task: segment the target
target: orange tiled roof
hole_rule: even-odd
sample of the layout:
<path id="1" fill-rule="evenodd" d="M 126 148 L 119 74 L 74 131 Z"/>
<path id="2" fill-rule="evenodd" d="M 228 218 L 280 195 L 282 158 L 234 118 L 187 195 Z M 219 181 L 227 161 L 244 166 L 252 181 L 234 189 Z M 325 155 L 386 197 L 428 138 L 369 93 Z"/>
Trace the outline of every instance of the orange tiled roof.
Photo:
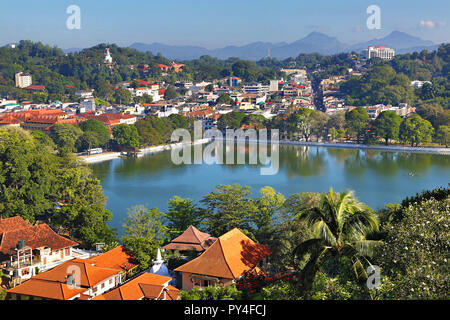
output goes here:
<path id="1" fill-rule="evenodd" d="M 231 279 L 235 279 L 239 277 L 246 271 L 250 270 L 271 253 L 268 247 L 254 242 L 239 230 L 239 229 L 235 228 L 221 236 L 204 252 L 198 257 L 177 268 L 175 271 L 185 272 Z"/>
<path id="2" fill-rule="evenodd" d="M 208 234 L 200 231 L 198 229 L 191 225 L 179 236 L 174 239 L 167 245 L 163 247 L 163 249 L 174 250 L 189 250 L 202 251 L 208 248 L 217 238 L 212 237 Z"/>
<path id="3" fill-rule="evenodd" d="M 134 256 L 127 251 L 123 245 L 117 247 L 90 259 L 95 263 L 95 265 L 99 267 L 109 268 L 121 270 L 128 271 L 138 266 L 138 264 Z"/>
<path id="4" fill-rule="evenodd" d="M 68 274 L 76 270 L 81 272 L 78 275 L 75 271 L 75 277 L 79 283 L 76 284 L 81 287 L 89 288 L 94 286 L 98 283 L 112 276 L 120 273 L 119 269 L 103 268 L 95 265 L 94 261 L 87 259 L 80 259 L 76 258 L 65 262 L 57 266 L 52 269 L 35 276 L 31 279 L 37 279 L 49 281 L 51 282 L 66 283 Z"/>
<path id="5" fill-rule="evenodd" d="M 10 293 L 51 299 L 60 300 L 68 300 L 81 293 L 87 290 L 84 288 L 80 288 L 73 286 L 70 287 L 64 283 L 48 281 L 36 279 L 34 277 L 17 286 L 7 291 Z"/>
<path id="6" fill-rule="evenodd" d="M 178 292 L 179 290 L 171 286 L 168 286 L 168 282 L 172 280 L 172 278 L 155 274 L 145 272 L 112 290 L 94 298 L 91 300 L 139 300 L 145 297 L 155 299 L 159 298 L 164 288 L 167 287 L 173 294 L 172 296 L 178 297 Z"/>
<path id="7" fill-rule="evenodd" d="M 46 224 L 41 224 L 39 225 L 29 226 L 24 228 L 6 231 L 1 234 L 0 252 L 4 254 L 9 254 L 11 248 L 16 246 L 19 240 L 24 240 L 26 246 L 29 246 L 33 249 L 44 246 L 48 247 L 54 250 L 78 245 L 78 243 L 59 235 L 55 232 Z"/>
<path id="8" fill-rule="evenodd" d="M 12 231 L 29 227 L 32 224 L 30 224 L 20 216 L 16 216 L 12 217 L 3 219 L 0 219 L 0 235 L 4 232 Z"/>

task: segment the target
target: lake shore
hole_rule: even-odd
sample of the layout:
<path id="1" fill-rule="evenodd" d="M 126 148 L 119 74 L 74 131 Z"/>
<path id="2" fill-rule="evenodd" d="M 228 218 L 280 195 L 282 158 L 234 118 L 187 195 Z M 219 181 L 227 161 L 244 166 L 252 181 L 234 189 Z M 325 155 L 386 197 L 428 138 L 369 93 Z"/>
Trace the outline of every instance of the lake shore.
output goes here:
<path id="1" fill-rule="evenodd" d="M 124 155 L 120 152 L 104 152 L 106 153 L 92 155 L 88 156 L 79 156 L 79 159 L 89 164 L 112 160 L 119 158 Z M 172 143 L 174 144 L 169 144 L 149 147 L 140 149 L 139 156 L 144 156 L 142 155 L 150 154 L 182 147 L 184 143 Z M 200 140 L 193 142 L 191 145 L 203 144 L 208 143 L 211 139 L 200 139 Z"/>
<path id="2" fill-rule="evenodd" d="M 291 145 L 319 147 L 338 148 L 385 151 L 400 152 L 421 153 L 445 155 L 450 155 L 450 148 L 434 147 L 413 147 L 399 146 L 369 145 L 360 144 L 340 143 L 307 142 L 282 140 L 278 142 L 281 145 Z M 112 160 L 122 156 L 122 152 L 107 152 L 105 153 L 87 156 L 78 156 L 81 160 L 87 163 L 95 163 Z M 182 147 L 183 143 L 174 143 L 165 145 L 155 146 L 144 148 L 140 150 L 139 155 L 150 154 Z M 212 140 L 208 138 L 195 141 L 192 145 L 209 143 L 208 142 Z M 245 140 L 248 142 L 254 142 L 259 143 L 259 140 Z M 222 139 L 222 141 L 233 141 L 229 139 Z M 243 140 L 234 140 L 237 142 L 243 142 Z"/>

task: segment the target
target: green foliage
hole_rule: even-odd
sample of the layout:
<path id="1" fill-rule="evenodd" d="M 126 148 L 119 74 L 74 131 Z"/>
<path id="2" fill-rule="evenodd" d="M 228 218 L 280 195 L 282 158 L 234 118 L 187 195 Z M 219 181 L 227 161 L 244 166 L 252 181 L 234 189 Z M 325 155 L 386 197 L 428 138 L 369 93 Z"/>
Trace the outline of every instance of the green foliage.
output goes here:
<path id="1" fill-rule="evenodd" d="M 170 100 L 176 98 L 178 95 L 174 87 L 173 86 L 169 86 L 164 93 L 164 99 L 166 100 Z"/>
<path id="2" fill-rule="evenodd" d="M 81 163 L 71 155 L 58 156 L 48 142 L 39 134 L 27 132 L 16 128 L 0 129 L 0 199 L 0 216 L 5 218 L 18 215 L 31 222 L 40 219 L 48 221 L 52 226 L 66 228 L 69 232 L 70 236 L 90 249 L 96 242 L 109 241 L 115 237 L 115 232 L 108 227 L 107 222 L 111 220 L 113 214 L 104 208 L 105 200 L 99 180 L 93 177 L 92 170 L 86 165 Z M 62 204 L 60 209 L 55 208 L 55 202 Z"/>
<path id="3" fill-rule="evenodd" d="M 218 123 L 218 128 L 219 130 L 232 129 L 239 129 L 245 116 L 244 112 L 237 111 L 233 111 L 231 112 L 223 115 L 219 118 Z"/>
<path id="4" fill-rule="evenodd" d="M 194 288 L 188 292 L 180 291 L 181 300 L 241 300 L 241 295 L 242 295 L 240 291 L 236 289 L 235 285 L 225 287 L 219 286 L 209 286 L 205 288 L 200 289 L 198 286 Z"/>
<path id="5" fill-rule="evenodd" d="M 81 130 L 85 133 L 89 132 L 93 133 L 93 137 L 95 137 L 95 144 L 91 147 L 102 147 L 106 146 L 110 139 L 111 134 L 109 132 L 105 124 L 102 122 L 95 119 L 88 119 L 90 120 L 83 121 L 80 125 Z"/>
<path id="6" fill-rule="evenodd" d="M 207 193 L 200 202 L 206 206 L 203 215 L 205 218 L 205 223 L 211 235 L 217 237 L 225 233 L 234 228 L 238 228 L 242 231 L 251 235 L 253 229 L 250 223 L 251 219 L 257 211 L 257 207 L 253 201 L 248 196 L 251 194 L 250 187 L 243 187 L 237 184 L 232 185 L 219 185 L 214 188 L 212 192 Z"/>
<path id="7" fill-rule="evenodd" d="M 140 139 L 138 131 L 136 127 L 137 126 L 125 124 L 119 124 L 121 125 L 114 126 L 113 129 L 113 134 L 118 144 L 127 147 L 139 147 L 140 145 Z"/>
<path id="8" fill-rule="evenodd" d="M 374 123 L 376 135 L 377 135 L 385 139 L 386 146 L 388 145 L 389 139 L 397 140 L 399 137 L 399 133 L 400 125 L 402 121 L 401 117 L 394 111 L 385 111 L 380 113 Z"/>
<path id="9" fill-rule="evenodd" d="M 447 197 L 439 200 L 424 194 L 423 201 L 410 203 L 409 207 L 403 207 L 401 214 L 403 218 L 388 224 L 385 228 L 387 234 L 384 245 L 377 250 L 375 258 L 376 263 L 381 267 L 381 271 L 388 279 L 389 287 L 381 296 L 385 299 L 448 299 L 448 275 L 450 271 L 448 262 L 450 243 L 449 225 L 450 221 L 450 200 L 447 189 Z M 445 193 L 441 190 L 433 193 Z"/>
<path id="10" fill-rule="evenodd" d="M 196 206 L 191 199 L 185 199 L 175 196 L 169 200 L 168 205 L 168 211 L 166 217 L 168 220 L 168 231 L 172 238 L 174 238 L 178 236 L 187 229 L 190 225 L 197 226 L 201 221 L 198 210 Z"/>
<path id="11" fill-rule="evenodd" d="M 217 98 L 216 103 L 217 104 L 225 104 L 234 105 L 235 101 L 228 95 L 226 94 L 222 94 Z"/>
<path id="12" fill-rule="evenodd" d="M 352 262 L 353 269 L 358 280 L 365 279 L 367 276 L 362 262 L 369 263 L 366 257 L 371 255 L 373 248 L 380 242 L 369 240 L 365 237 L 370 234 L 379 230 L 378 218 L 373 210 L 363 203 L 357 200 L 353 193 L 349 191 L 336 195 L 331 188 L 330 192 L 322 195 L 319 206 L 304 209 L 299 214 L 299 219 L 304 220 L 314 233 L 314 238 L 305 241 L 295 248 L 294 253 L 298 278 L 297 287 L 306 296 L 310 296 L 314 277 L 321 266 L 333 259 L 338 259 L 342 257 L 348 257 Z"/>
<path id="13" fill-rule="evenodd" d="M 356 137 L 358 143 L 360 143 L 367 129 L 370 119 L 366 109 L 362 107 L 358 107 L 354 109 L 346 112 L 345 114 L 346 126 L 347 132 L 351 135 Z"/>
<path id="14" fill-rule="evenodd" d="M 351 77 L 351 79 L 340 84 L 340 90 L 342 94 L 351 98 L 351 103 L 356 106 L 373 105 L 382 103 L 385 104 L 397 105 L 405 102 L 411 104 L 414 100 L 414 92 L 410 84 L 409 78 L 403 74 L 397 74 L 393 68 L 389 66 L 376 66 L 361 77 Z"/>
<path id="15" fill-rule="evenodd" d="M 152 264 L 152 260 L 156 257 L 157 249 L 161 247 L 167 237 L 167 227 L 164 225 L 163 220 L 164 214 L 156 208 L 147 209 L 145 206 L 135 206 L 130 209 L 129 210 L 123 226 L 124 233 L 120 240 L 128 250 L 135 255 L 141 270 L 148 269 Z"/>
<path id="16" fill-rule="evenodd" d="M 434 133 L 434 129 L 429 121 L 423 119 L 417 114 L 411 114 L 408 118 L 404 119 L 400 126 L 400 140 L 411 144 L 411 146 L 417 146 L 424 142 L 430 142 Z"/>
<path id="17" fill-rule="evenodd" d="M 76 143 L 78 139 L 84 132 L 77 126 L 70 124 L 62 124 L 57 124 L 53 125 L 50 129 L 50 135 L 53 140 L 58 147 L 58 149 L 63 149 L 67 150 L 71 152 L 75 152 L 77 151 L 76 147 Z"/>

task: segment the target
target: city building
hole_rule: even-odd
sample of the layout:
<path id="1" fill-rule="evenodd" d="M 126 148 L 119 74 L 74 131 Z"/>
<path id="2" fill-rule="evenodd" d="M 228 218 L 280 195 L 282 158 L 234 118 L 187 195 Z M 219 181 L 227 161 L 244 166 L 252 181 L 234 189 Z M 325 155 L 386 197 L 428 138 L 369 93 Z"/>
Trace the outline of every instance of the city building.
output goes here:
<path id="1" fill-rule="evenodd" d="M 28 87 L 32 85 L 32 78 L 31 74 L 22 72 L 15 74 L 15 83 L 16 87 L 23 88 L 24 88 Z"/>
<path id="2" fill-rule="evenodd" d="M 383 46 L 369 46 L 364 52 L 364 54 L 368 60 L 369 59 L 376 57 L 383 59 L 392 60 L 395 55 L 395 51 L 394 49 Z"/>
<path id="3" fill-rule="evenodd" d="M 19 216 L 0 219 L 0 266 L 3 270 L 4 274 L 10 277 L 12 285 L 24 279 L 28 279 L 35 275 L 37 270 L 47 270 L 75 257 L 80 256 L 80 253 L 72 249 L 79 244 L 54 232 L 47 224 L 32 225 Z"/>

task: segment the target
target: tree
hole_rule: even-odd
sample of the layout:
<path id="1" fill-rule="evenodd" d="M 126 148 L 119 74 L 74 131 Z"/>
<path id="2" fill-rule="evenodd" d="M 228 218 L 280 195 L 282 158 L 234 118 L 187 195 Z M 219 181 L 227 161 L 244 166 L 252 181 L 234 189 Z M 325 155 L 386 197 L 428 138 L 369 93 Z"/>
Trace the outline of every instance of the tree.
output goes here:
<path id="1" fill-rule="evenodd" d="M 121 124 L 114 127 L 113 128 L 113 134 L 118 144 L 127 147 L 139 147 L 140 143 L 140 138 L 137 129 L 134 125 L 122 124 Z"/>
<path id="2" fill-rule="evenodd" d="M 399 136 L 400 125 L 403 119 L 394 111 L 384 111 L 379 114 L 374 123 L 376 135 L 381 137 L 385 139 L 385 144 L 388 145 L 390 139 L 398 140 Z"/>
<path id="3" fill-rule="evenodd" d="M 357 143 L 360 143 L 364 134 L 367 130 L 370 119 L 366 109 L 362 107 L 358 107 L 345 113 L 345 117 L 346 123 L 346 127 L 349 133 L 357 137 Z"/>
<path id="4" fill-rule="evenodd" d="M 213 84 L 209 84 L 205 87 L 205 91 L 210 92 L 212 92 L 214 90 L 214 86 Z"/>
<path id="5" fill-rule="evenodd" d="M 174 87 L 173 86 L 169 86 L 164 93 L 164 100 L 169 100 L 173 99 L 177 97 L 177 93 Z"/>
<path id="6" fill-rule="evenodd" d="M 132 96 L 131 92 L 129 90 L 122 88 L 120 88 L 116 90 L 115 89 L 114 98 L 116 102 L 116 103 L 128 105 L 131 102 Z"/>
<path id="7" fill-rule="evenodd" d="M 442 125 L 438 128 L 436 135 L 436 140 L 447 147 L 450 143 L 450 126 L 446 126 Z"/>
<path id="8" fill-rule="evenodd" d="M 64 149 L 70 152 L 76 152 L 76 148 L 75 145 L 77 140 L 84 132 L 77 126 L 71 124 L 67 124 L 63 123 L 64 124 L 57 124 L 53 125 L 50 129 L 50 135 L 51 137 L 58 147 L 58 149 Z"/>
<path id="9" fill-rule="evenodd" d="M 243 232 L 253 237 L 252 232 L 254 230 L 251 224 L 252 219 L 257 209 L 256 205 L 248 196 L 251 194 L 250 187 L 244 187 L 237 184 L 231 185 L 219 185 L 214 188 L 212 192 L 207 193 L 205 197 L 200 202 L 207 207 L 203 211 L 204 222 L 208 229 L 209 233 L 213 236 L 218 237 L 234 228 L 238 228 Z"/>
<path id="10" fill-rule="evenodd" d="M 234 101 L 229 95 L 225 94 L 221 94 L 218 98 L 217 97 L 216 104 L 225 104 L 234 105 Z"/>
<path id="11" fill-rule="evenodd" d="M 201 218 L 195 204 L 194 205 L 192 199 L 184 199 L 178 196 L 175 196 L 169 200 L 168 205 L 168 213 L 165 215 L 168 220 L 168 229 L 169 234 L 173 237 L 179 236 L 183 232 L 191 225 L 196 226 L 201 222 Z"/>
<path id="12" fill-rule="evenodd" d="M 260 197 L 254 199 L 255 204 L 257 208 L 258 208 L 254 214 L 252 219 L 255 224 L 255 229 L 254 233 L 256 240 L 260 243 L 267 244 L 271 229 L 273 225 L 272 223 L 276 212 L 281 209 L 286 199 L 281 193 L 277 193 L 271 186 L 267 186 L 260 189 Z"/>
<path id="13" fill-rule="evenodd" d="M 370 264 L 366 257 L 370 256 L 375 245 L 380 242 L 366 239 L 367 234 L 379 231 L 378 218 L 373 210 L 357 199 L 350 190 L 336 195 L 331 188 L 329 192 L 322 195 L 319 206 L 303 210 L 299 214 L 299 219 L 304 220 L 313 229 L 315 237 L 300 244 L 294 251 L 298 280 L 297 286 L 302 293 L 308 296 L 315 276 L 320 266 L 331 259 L 335 259 L 344 256 L 351 259 L 358 280 L 367 277 L 363 263 Z"/>
<path id="14" fill-rule="evenodd" d="M 411 114 L 408 118 L 404 119 L 400 126 L 400 139 L 403 141 L 411 144 L 411 146 L 417 146 L 421 143 L 426 142 L 430 142 L 433 134 L 434 130 L 430 122 L 424 119 L 417 114 Z"/>
<path id="15" fill-rule="evenodd" d="M 299 136 L 303 137 L 306 141 L 308 141 L 312 134 L 311 123 L 311 117 L 314 112 L 313 110 L 306 108 L 301 108 L 297 113 L 292 115 L 290 118 L 291 131 L 296 132 Z"/>
<path id="16" fill-rule="evenodd" d="M 181 300 L 241 300 L 242 295 L 240 291 L 236 289 L 236 285 L 232 285 L 225 287 L 217 285 L 218 286 L 209 286 L 205 288 L 200 289 L 199 287 L 195 287 L 188 292 L 184 291 L 180 291 Z"/>
<path id="17" fill-rule="evenodd" d="M 89 132 L 93 133 L 97 141 L 94 147 L 102 147 L 106 146 L 110 139 L 111 135 L 106 126 L 104 123 L 95 119 L 90 119 L 81 123 L 80 126 L 81 130 L 86 133 Z"/>
<path id="18" fill-rule="evenodd" d="M 37 219 L 45 221 L 55 228 L 62 228 L 68 231 L 71 237 L 87 248 L 92 248 L 96 242 L 111 242 L 115 237 L 115 233 L 106 223 L 112 219 L 112 213 L 104 207 L 106 201 L 99 180 L 94 177 L 91 169 L 88 165 L 81 163 L 72 153 L 58 156 L 50 144 L 44 144 L 40 138 L 35 138 L 29 132 L 14 128 L 0 130 L 0 156 L 2 160 L 0 164 L 0 217 L 21 216 L 32 223 Z"/>
<path id="19" fill-rule="evenodd" d="M 448 262 L 450 242 L 450 235 L 448 226 L 450 222 L 449 208 L 450 202 L 448 194 L 441 200 L 433 197 L 417 198 L 407 206 L 401 209 L 401 219 L 388 223 L 384 229 L 387 234 L 383 245 L 376 250 L 375 260 L 381 269 L 381 274 L 386 276 L 381 280 L 389 284 L 389 289 L 384 292 L 382 298 L 387 299 L 448 299 L 448 275 L 450 271 Z"/>
<path id="20" fill-rule="evenodd" d="M 164 214 L 157 209 L 159 208 L 151 208 L 150 210 L 143 206 L 135 206 L 128 210 L 127 216 L 123 225 L 124 234 L 121 238 L 121 240 L 124 245 L 136 258 L 140 265 L 140 269 L 144 270 L 150 267 L 152 262 L 157 253 L 157 249 L 161 247 L 167 237 L 167 228 L 162 221 Z"/>

